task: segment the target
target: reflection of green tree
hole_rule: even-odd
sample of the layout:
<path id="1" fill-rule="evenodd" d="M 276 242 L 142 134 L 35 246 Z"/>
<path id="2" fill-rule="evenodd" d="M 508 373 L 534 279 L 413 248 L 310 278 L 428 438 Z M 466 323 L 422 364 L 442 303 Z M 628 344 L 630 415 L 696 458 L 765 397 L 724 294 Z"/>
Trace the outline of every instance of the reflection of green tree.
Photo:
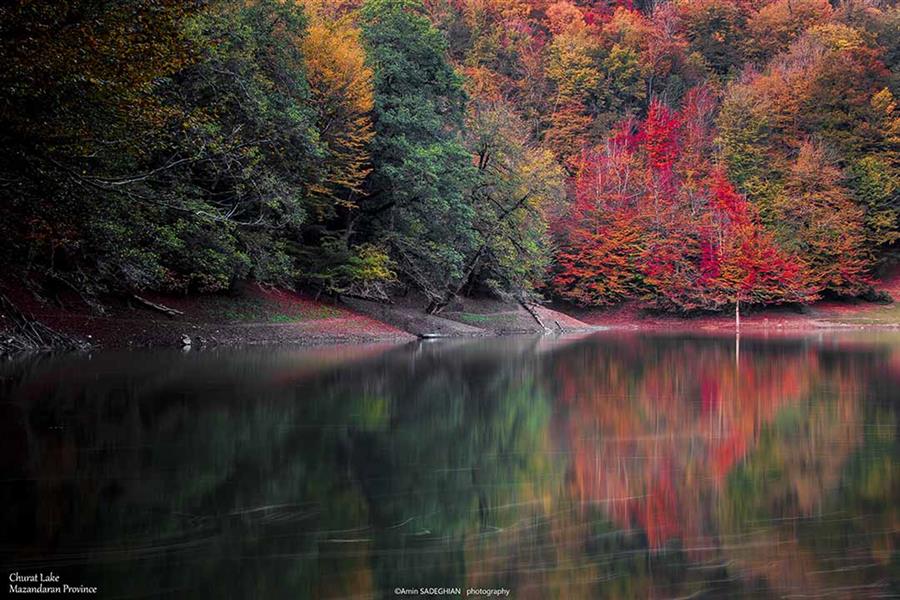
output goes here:
<path id="1" fill-rule="evenodd" d="M 558 494 L 563 470 L 549 457 L 547 431 L 550 409 L 546 398 L 534 382 L 533 369 L 528 365 L 486 366 L 473 362 L 466 364 L 433 365 L 405 380 L 398 380 L 394 390 L 390 431 L 358 432 L 352 440 L 356 471 L 365 491 L 376 532 L 376 575 L 380 588 L 387 591 L 399 586 L 464 586 L 466 581 L 464 547 L 467 536 L 489 535 L 534 511 L 536 502 L 547 493 Z"/>
<path id="2" fill-rule="evenodd" d="M 31 477 L 42 478 L 53 468 L 55 445 L 80 458 L 51 482 L 28 492 L 37 502 L 28 539 L 54 540 L 44 554 L 67 553 L 73 548 L 90 548 L 94 556 L 71 574 L 72 580 L 98 585 L 109 595 L 137 590 L 177 590 L 176 595 L 233 598 L 309 597 L 323 593 L 346 594 L 366 591 L 372 549 L 385 551 L 374 565 L 381 585 L 465 585 L 464 536 L 506 525 L 517 513 L 504 507 L 542 493 L 564 470 L 551 464 L 546 451 L 549 406 L 534 382 L 534 362 L 424 359 L 412 377 L 407 371 L 410 354 L 402 351 L 395 357 L 313 374 L 296 384 L 275 384 L 264 363 L 175 361 L 117 369 L 121 374 L 88 377 L 86 385 L 70 382 L 55 387 L 27 408 L 34 449 Z M 53 524 L 42 523 L 41 513 L 67 513 Z M 58 422 L 66 424 L 60 435 L 45 431 Z M 449 579 L 431 579 L 431 573 L 446 573 Z"/>
<path id="3" fill-rule="evenodd" d="M 764 424 L 754 449 L 746 459 L 729 474 L 720 520 L 724 532 L 739 533 L 747 528 L 754 529 L 761 523 L 777 518 L 796 518 L 808 516 L 821 508 L 825 493 L 837 485 L 837 474 L 856 442 L 858 423 L 846 421 L 841 406 L 846 406 L 847 400 L 826 398 L 819 401 L 808 401 L 781 409 L 772 423 Z"/>
<path id="4" fill-rule="evenodd" d="M 803 521 L 800 525 L 798 535 L 802 544 L 813 552 L 824 569 L 844 569 L 857 563 L 861 566 L 836 572 L 840 577 L 840 585 L 862 584 L 873 579 L 872 572 L 891 582 L 890 595 L 900 595 L 900 556 L 896 550 L 898 525 L 900 514 L 896 499 L 900 497 L 900 447 L 896 440 L 896 413 L 883 407 L 868 406 L 865 421 L 863 444 L 849 459 L 843 471 L 840 487 L 824 506 L 826 518 Z"/>
<path id="5" fill-rule="evenodd" d="M 719 514 L 720 532 L 735 550 L 727 552 L 746 577 L 764 576 L 783 592 L 792 587 L 808 593 L 878 581 L 897 581 L 897 554 L 894 550 L 897 510 L 893 503 L 900 493 L 900 480 L 897 473 L 897 447 L 893 412 L 868 407 L 846 410 L 857 402 L 839 393 L 829 400 L 813 401 L 781 410 L 774 423 L 764 426 L 754 451 L 730 474 Z M 754 546 L 762 543 L 783 549 L 765 555 Z M 817 391 L 820 396 L 829 396 L 824 390 Z"/>
<path id="6" fill-rule="evenodd" d="M 89 547 L 93 556 L 75 555 L 88 565 L 71 579 L 98 586 L 110 595 L 138 590 L 177 590 L 177 595 L 232 598 L 310 597 L 320 582 L 320 549 L 333 531 L 366 527 L 367 507 L 340 461 L 348 430 L 385 427 L 387 400 L 372 387 L 346 393 L 327 376 L 297 386 L 272 384 L 264 363 L 196 360 L 182 362 L 161 360 L 152 365 L 118 365 L 122 373 L 89 376 L 87 385 L 65 380 L 30 406 L 28 422 L 33 435 L 32 478 L 49 477 L 49 482 L 27 492 L 35 498 L 31 532 L 25 538 L 48 540 L 62 554 Z M 56 470 L 57 454 L 77 456 L 65 473 Z M 62 423 L 61 433 L 47 433 L 49 427 Z M 42 516 L 61 513 L 61 518 L 48 522 Z M 73 365 L 91 371 L 91 365 Z"/>

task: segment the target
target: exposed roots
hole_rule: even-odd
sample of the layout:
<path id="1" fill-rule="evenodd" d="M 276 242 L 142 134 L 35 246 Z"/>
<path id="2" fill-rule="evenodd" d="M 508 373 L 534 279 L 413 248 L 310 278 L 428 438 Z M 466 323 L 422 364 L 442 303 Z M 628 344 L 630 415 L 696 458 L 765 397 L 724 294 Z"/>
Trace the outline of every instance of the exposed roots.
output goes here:
<path id="1" fill-rule="evenodd" d="M 35 352 L 55 350 L 84 350 L 90 347 L 88 343 L 76 337 L 59 332 L 47 326 L 18 309 L 5 295 L 0 294 L 0 313 L 4 314 L 12 323 L 11 331 L 0 333 L 0 356 L 24 352 Z"/>

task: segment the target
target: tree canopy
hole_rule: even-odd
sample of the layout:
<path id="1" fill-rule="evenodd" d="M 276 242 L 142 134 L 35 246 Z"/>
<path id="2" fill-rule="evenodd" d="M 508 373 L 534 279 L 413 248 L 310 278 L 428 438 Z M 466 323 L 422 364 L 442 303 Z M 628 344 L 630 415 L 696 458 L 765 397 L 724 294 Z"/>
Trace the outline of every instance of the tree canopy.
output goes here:
<path id="1" fill-rule="evenodd" d="M 86 297 L 143 290 L 209 292 L 229 289 L 246 279 L 384 299 L 405 289 L 420 292 L 436 312 L 461 293 L 484 293 L 506 298 L 557 298 L 590 306 L 632 301 L 668 311 L 717 310 L 734 303 L 806 302 L 824 295 L 866 295 L 880 271 L 895 262 L 900 238 L 898 71 L 900 8 L 872 0 L 721 0 L 645 2 L 512 0 L 207 0 L 195 2 L 81 0 L 56 5 L 14 0 L 1 7 L 0 144 L 7 159 L 0 167 L 2 254 L 10 273 L 48 291 L 64 286 Z"/>

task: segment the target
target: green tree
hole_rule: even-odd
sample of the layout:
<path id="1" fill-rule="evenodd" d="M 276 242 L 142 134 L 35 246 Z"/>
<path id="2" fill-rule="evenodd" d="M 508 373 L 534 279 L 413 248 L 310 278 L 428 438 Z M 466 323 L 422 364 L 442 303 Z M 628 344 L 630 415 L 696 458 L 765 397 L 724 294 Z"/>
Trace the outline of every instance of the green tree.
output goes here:
<path id="1" fill-rule="evenodd" d="M 800 148 L 798 156 L 785 182 L 784 191 L 773 202 L 773 212 L 778 224 L 775 231 L 781 242 L 782 247 L 801 256 L 807 266 L 809 282 L 815 291 L 828 290 L 845 295 L 857 295 L 869 289 L 868 272 L 871 266 L 870 254 L 865 244 L 864 210 L 856 204 L 844 184 L 844 174 L 822 147 L 807 142 Z"/>
<path id="2" fill-rule="evenodd" d="M 744 62 L 743 46 L 745 42 L 745 34 L 747 13 L 738 2 L 727 0 L 680 1 L 677 6 L 684 33 L 690 44 L 690 50 L 700 54 L 711 71 L 719 76 L 726 76 Z"/>
<path id="3" fill-rule="evenodd" d="M 323 184 L 324 170 L 320 164 L 329 157 L 319 142 L 315 111 L 312 107 L 302 43 L 306 33 L 306 19 L 299 5 L 271 0 L 257 0 L 251 3 L 227 1 L 217 3 L 186 24 L 186 36 L 201 50 L 201 60 L 176 76 L 165 93 L 171 94 L 185 118 L 181 124 L 183 132 L 173 140 L 179 155 L 186 157 L 188 186 L 178 190 L 179 196 L 203 203 L 199 212 L 213 220 L 233 223 L 240 247 L 250 256 L 253 277 L 289 281 L 289 262 L 282 247 L 284 238 L 312 219 L 313 191 Z"/>
<path id="4" fill-rule="evenodd" d="M 467 123 L 467 145 L 477 163 L 477 174 L 471 194 L 471 202 L 476 215 L 473 224 L 477 237 L 477 246 L 467 254 L 463 277 L 458 280 L 431 309 L 437 311 L 444 307 L 466 287 L 479 287 L 500 297 L 524 299 L 540 285 L 551 259 L 547 217 L 562 204 L 565 194 L 563 170 L 550 151 L 539 147 L 528 138 L 526 125 L 506 102 L 481 101 L 471 103 Z"/>
<path id="5" fill-rule="evenodd" d="M 310 195 L 323 181 L 322 160 L 326 158 L 310 103 L 302 44 L 307 22 L 299 5 L 271 0 L 223 0 L 187 10 L 180 2 L 139 2 L 126 5 L 98 0 L 41 7 L 24 1 L 4 8 L 2 62 L 13 67 L 0 92 L 4 124 L 0 140 L 5 154 L 16 157 L 3 171 L 12 200 L 3 207 L 3 230 L 12 241 L 6 248 L 15 256 L 29 256 L 24 265 L 80 289 L 129 291 L 144 288 L 210 291 L 228 288 L 237 279 L 248 277 L 289 283 L 293 276 L 285 242 L 310 218 Z"/>
<path id="6" fill-rule="evenodd" d="M 900 239 L 900 175 L 896 166 L 878 156 L 866 156 L 852 165 L 849 183 L 857 202 L 865 211 L 865 225 L 867 232 L 867 240 L 873 249 L 880 250 L 882 257 L 888 254 L 887 250 Z"/>
<path id="7" fill-rule="evenodd" d="M 476 243 L 472 222 L 474 212 L 469 200 L 468 187 L 476 173 L 461 138 L 465 101 L 461 78 L 446 60 L 447 43 L 441 32 L 431 25 L 419 2 L 412 0 L 369 0 L 360 8 L 363 36 L 374 75 L 375 98 L 374 119 L 376 136 L 373 145 L 374 169 L 369 182 L 370 197 L 367 212 L 374 220 L 374 232 L 388 243 L 402 273 L 431 300 L 439 299 L 447 288 L 463 277 L 465 258 Z"/>

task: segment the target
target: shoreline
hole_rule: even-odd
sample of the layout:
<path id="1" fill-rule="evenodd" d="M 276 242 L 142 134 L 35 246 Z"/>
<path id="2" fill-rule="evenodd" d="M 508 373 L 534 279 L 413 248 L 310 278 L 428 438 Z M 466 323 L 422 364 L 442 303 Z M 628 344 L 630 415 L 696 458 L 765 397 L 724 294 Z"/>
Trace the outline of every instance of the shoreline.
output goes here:
<path id="1" fill-rule="evenodd" d="M 505 303 L 493 300 L 462 298 L 455 306 L 438 315 L 427 315 L 416 300 L 393 304 L 347 299 L 341 302 L 319 300 L 300 293 L 249 284 L 234 295 L 168 297 L 156 294 L 138 302 L 111 302 L 99 316 L 94 308 L 73 302 L 52 304 L 38 301 L 20 288 L 1 288 L 25 317 L 73 340 L 84 349 L 183 348 L 286 346 L 305 347 L 409 342 L 418 339 L 460 339 L 517 335 L 565 334 L 614 332 L 735 335 L 734 318 L 726 314 L 711 314 L 686 317 L 651 313 L 635 305 L 622 305 L 602 310 Z M 900 307 L 897 303 L 881 304 L 859 301 L 830 301 L 803 307 L 769 307 L 743 314 L 739 333 L 749 335 L 801 335 L 815 332 L 900 331 Z M 51 344 L 29 348 L 17 343 L 14 318 L 0 310 L 0 356 L 32 351 L 64 350 Z"/>
<path id="2" fill-rule="evenodd" d="M 161 349 L 205 350 L 274 347 L 319 348 L 335 346 L 362 346 L 372 344 L 400 344 L 420 340 L 460 340 L 491 339 L 520 336 L 551 336 L 587 335 L 598 333 L 622 333 L 666 335 L 732 336 L 736 334 L 750 337 L 765 336 L 802 336 L 816 333 L 885 332 L 900 332 L 900 323 L 865 323 L 855 324 L 818 320 L 794 323 L 788 326 L 743 323 L 739 331 L 732 326 L 707 325 L 697 326 L 688 319 L 662 324 L 652 320 L 627 323 L 592 324 L 582 328 L 541 331 L 494 331 L 486 330 L 476 333 L 415 334 L 400 330 L 390 333 L 362 333 L 349 331 L 332 333 L 298 331 L 290 325 L 273 325 L 265 323 L 225 324 L 194 324 L 176 329 L 190 333 L 168 335 L 160 337 L 157 333 L 148 335 L 146 330 L 170 324 L 161 322 L 133 320 L 133 324 L 144 326 L 141 332 L 113 342 L 92 328 L 81 330 L 90 332 L 81 337 L 88 345 L 81 349 L 40 348 L 31 350 L 9 351 L 3 347 L 3 341 L 11 334 L 0 330 L 0 357 L 49 352 L 109 351 Z M 128 325 L 129 321 L 115 320 L 117 324 Z M 190 343 L 185 343 L 184 335 L 190 338 Z"/>
<path id="3" fill-rule="evenodd" d="M 149 295 L 135 299 L 109 301 L 103 308 L 103 314 L 76 298 L 66 298 L 61 302 L 40 301 L 21 287 L 0 286 L 0 292 L 10 299 L 6 314 L 0 304 L 0 356 L 24 352 L 75 349 L 180 348 L 278 346 L 303 347 L 412 341 L 416 339 L 488 337 L 511 334 L 536 334 L 551 330 L 567 333 L 592 331 L 598 329 L 545 307 L 527 308 L 493 301 L 469 301 L 439 316 L 428 315 L 413 301 L 403 304 L 388 304 L 351 300 L 341 302 L 317 299 L 297 292 L 249 284 L 233 295 L 183 296 Z M 49 334 L 42 339 L 41 331 Z"/>
<path id="4" fill-rule="evenodd" d="M 670 332 L 680 334 L 695 332 L 728 334 L 757 332 L 778 333 L 829 331 L 862 331 L 866 330 L 889 331 L 900 330 L 900 322 L 864 322 L 856 323 L 816 318 L 774 323 L 744 322 L 743 318 L 739 329 L 734 324 L 710 323 L 699 320 L 695 322 L 688 318 L 681 320 L 672 320 L 662 323 L 654 319 L 641 320 L 624 323 L 598 323 L 594 326 L 604 330 L 650 332 Z"/>

